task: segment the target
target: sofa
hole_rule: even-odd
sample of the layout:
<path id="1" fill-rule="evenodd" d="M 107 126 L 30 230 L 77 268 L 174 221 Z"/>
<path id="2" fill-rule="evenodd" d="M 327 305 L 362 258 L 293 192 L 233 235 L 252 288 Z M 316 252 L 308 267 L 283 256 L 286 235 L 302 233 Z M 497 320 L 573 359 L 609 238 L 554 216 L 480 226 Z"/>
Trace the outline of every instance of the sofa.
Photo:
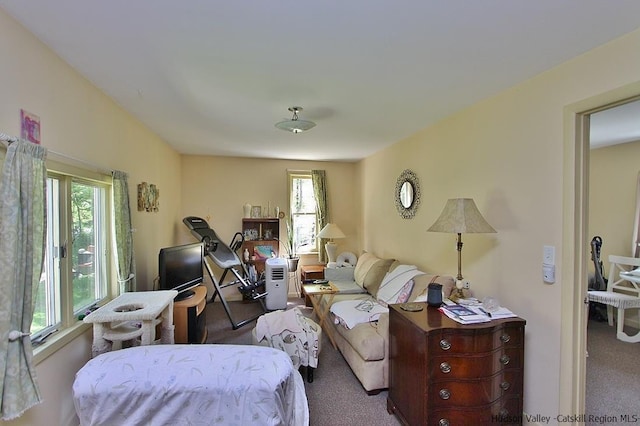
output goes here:
<path id="1" fill-rule="evenodd" d="M 425 273 L 410 265 L 404 265 L 393 259 L 383 259 L 365 251 L 358 259 L 355 267 L 333 268 L 325 268 L 325 278 L 333 283 L 339 290 L 331 302 L 329 326 L 337 347 L 368 394 L 373 395 L 388 387 L 388 332 L 389 320 L 387 302 L 394 303 L 427 301 L 427 286 L 432 282 L 442 285 L 443 297 L 448 297 L 455 287 L 455 279 L 451 276 L 442 276 Z M 343 313 L 355 305 L 371 308 L 359 321 Z M 392 282 L 396 286 L 390 292 L 389 289 Z M 364 314 L 361 309 L 357 314 Z"/>

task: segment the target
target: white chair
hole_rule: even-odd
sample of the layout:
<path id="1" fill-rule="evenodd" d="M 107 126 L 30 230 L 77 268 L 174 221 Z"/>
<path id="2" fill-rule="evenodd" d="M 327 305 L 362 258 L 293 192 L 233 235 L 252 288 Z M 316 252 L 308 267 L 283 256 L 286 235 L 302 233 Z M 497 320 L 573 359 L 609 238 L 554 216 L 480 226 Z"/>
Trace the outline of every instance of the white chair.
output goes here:
<path id="1" fill-rule="evenodd" d="M 607 305 L 607 313 L 609 325 L 613 326 L 614 321 L 613 316 L 613 308 L 617 308 L 617 338 L 622 341 L 629 342 L 640 342 L 640 331 L 632 337 L 623 332 L 625 316 L 625 309 L 636 309 L 640 308 L 640 274 L 631 273 L 629 272 L 640 267 L 640 258 L 635 258 L 613 255 L 609 256 L 610 269 L 606 291 L 588 291 L 588 297 L 590 301 L 599 302 Z M 640 310 L 638 317 L 640 322 Z"/>

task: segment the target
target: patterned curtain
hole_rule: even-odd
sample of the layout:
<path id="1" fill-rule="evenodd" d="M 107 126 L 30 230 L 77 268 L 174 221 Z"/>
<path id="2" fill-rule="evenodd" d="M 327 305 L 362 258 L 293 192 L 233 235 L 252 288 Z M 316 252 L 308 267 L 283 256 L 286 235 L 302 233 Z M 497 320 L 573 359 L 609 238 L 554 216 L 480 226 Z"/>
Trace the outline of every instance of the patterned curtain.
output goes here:
<path id="1" fill-rule="evenodd" d="M 35 295 L 42 274 L 45 250 L 46 226 L 46 148 L 26 141 L 19 140 L 10 144 L 7 151 L 0 183 L 0 345 L 0 365 L 1 419 L 6 420 L 18 417 L 27 409 L 41 402 L 41 398 L 32 361 L 33 354 L 30 337 Z"/>
<path id="2" fill-rule="evenodd" d="M 314 194 L 316 201 L 316 229 L 318 233 L 329 221 L 328 212 L 326 186 L 326 174 L 324 170 L 312 170 L 311 172 Z M 327 256 L 325 250 L 323 249 L 326 242 L 319 238 L 316 238 L 316 246 L 318 253 L 318 258 L 320 263 L 327 263 Z"/>
<path id="3" fill-rule="evenodd" d="M 115 244 L 115 249 L 118 275 L 119 291 L 120 295 L 125 292 L 136 290 L 134 251 L 132 229 L 131 215 L 128 184 L 128 177 L 126 173 L 121 171 L 112 171 L 113 187 L 113 220 Z"/>

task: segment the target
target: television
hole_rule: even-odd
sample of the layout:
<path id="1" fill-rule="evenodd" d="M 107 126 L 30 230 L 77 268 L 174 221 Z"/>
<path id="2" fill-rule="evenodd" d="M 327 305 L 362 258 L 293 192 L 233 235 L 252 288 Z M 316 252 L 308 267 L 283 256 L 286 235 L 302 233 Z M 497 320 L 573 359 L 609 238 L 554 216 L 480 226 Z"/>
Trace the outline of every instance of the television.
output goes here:
<path id="1" fill-rule="evenodd" d="M 188 298 L 196 294 L 191 289 L 203 282 L 203 267 L 204 243 L 194 243 L 178 246 L 162 248 L 159 253 L 159 277 L 158 290 L 174 290 L 178 291 L 178 295 L 175 300 L 180 300 Z"/>

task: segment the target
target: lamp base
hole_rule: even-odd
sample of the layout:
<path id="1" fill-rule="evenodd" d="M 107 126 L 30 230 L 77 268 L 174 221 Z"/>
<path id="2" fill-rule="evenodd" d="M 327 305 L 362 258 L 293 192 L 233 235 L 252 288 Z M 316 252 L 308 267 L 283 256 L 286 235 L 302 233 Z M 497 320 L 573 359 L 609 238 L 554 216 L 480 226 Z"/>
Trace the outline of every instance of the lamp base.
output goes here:
<path id="1" fill-rule="evenodd" d="M 328 264 L 336 264 L 337 250 L 337 244 L 334 242 L 327 242 L 325 245 L 325 249 L 327 254 L 328 260 Z"/>

